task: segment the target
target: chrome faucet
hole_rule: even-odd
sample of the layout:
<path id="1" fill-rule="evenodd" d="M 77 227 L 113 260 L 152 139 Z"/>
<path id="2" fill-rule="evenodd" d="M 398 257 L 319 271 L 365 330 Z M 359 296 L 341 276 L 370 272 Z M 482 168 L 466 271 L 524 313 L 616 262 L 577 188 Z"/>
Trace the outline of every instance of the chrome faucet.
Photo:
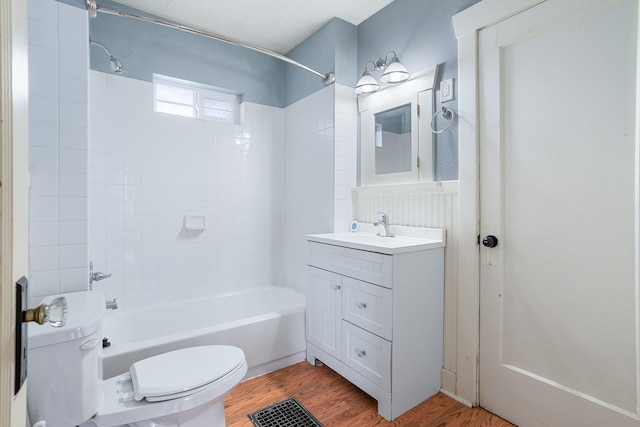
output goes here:
<path id="1" fill-rule="evenodd" d="M 118 309 L 117 300 L 118 299 L 114 298 L 111 300 L 106 301 L 106 309 L 114 310 Z"/>
<path id="2" fill-rule="evenodd" d="M 378 236 L 383 237 L 395 237 L 395 234 L 391 233 L 389 230 L 389 223 L 388 221 L 389 219 L 387 214 L 383 212 L 377 212 L 376 215 L 381 215 L 381 219 L 380 220 L 376 220 L 373 222 L 373 226 L 382 226 L 383 230 L 377 233 Z"/>
<path id="3" fill-rule="evenodd" d="M 107 274 L 100 272 L 94 272 L 93 269 L 93 264 L 94 263 L 90 262 L 89 271 L 89 278 L 90 290 L 94 289 L 93 288 L 93 282 L 98 281 L 104 280 L 105 279 L 111 277 L 111 273 Z"/>

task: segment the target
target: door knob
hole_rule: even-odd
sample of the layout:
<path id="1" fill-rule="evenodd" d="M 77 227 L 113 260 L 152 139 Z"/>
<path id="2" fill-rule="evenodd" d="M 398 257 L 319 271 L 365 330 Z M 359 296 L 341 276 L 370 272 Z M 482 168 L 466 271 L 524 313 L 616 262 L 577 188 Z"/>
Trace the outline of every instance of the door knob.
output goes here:
<path id="1" fill-rule="evenodd" d="M 27 310 L 22 313 L 22 322 L 35 322 L 41 325 L 45 324 L 46 322 L 50 323 L 53 327 L 60 327 L 64 326 L 67 316 L 67 302 L 65 297 L 56 297 L 49 305 L 45 304 L 42 304 L 36 308 Z"/>
<path id="2" fill-rule="evenodd" d="M 493 248 L 497 246 L 498 244 L 498 238 L 493 235 L 488 235 L 482 240 L 482 244 L 486 247 L 489 248 Z"/>

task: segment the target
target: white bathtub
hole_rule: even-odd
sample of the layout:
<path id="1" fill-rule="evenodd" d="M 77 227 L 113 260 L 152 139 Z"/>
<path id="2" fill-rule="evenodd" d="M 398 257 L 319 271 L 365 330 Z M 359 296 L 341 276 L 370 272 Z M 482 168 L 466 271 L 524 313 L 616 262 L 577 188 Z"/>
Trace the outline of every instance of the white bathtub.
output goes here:
<path id="1" fill-rule="evenodd" d="M 265 287 L 245 290 L 216 296 L 111 313 L 105 317 L 103 336 L 108 338 L 111 345 L 103 350 L 105 379 L 127 371 L 132 363 L 148 357 L 176 349 L 199 345 L 224 344 L 240 347 L 245 353 L 249 369 L 245 378 L 251 378 L 305 360 L 306 345 L 305 340 L 305 297 L 303 293 L 287 287 Z"/>

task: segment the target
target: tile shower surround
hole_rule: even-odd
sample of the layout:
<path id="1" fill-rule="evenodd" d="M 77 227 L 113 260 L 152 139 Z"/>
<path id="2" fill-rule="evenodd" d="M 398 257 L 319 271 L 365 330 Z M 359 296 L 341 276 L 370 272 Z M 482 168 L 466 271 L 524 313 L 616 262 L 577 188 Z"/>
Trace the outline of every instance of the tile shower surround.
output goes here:
<path id="1" fill-rule="evenodd" d="M 285 108 L 284 185 L 285 190 L 284 229 L 284 284 L 304 288 L 307 281 L 306 271 L 308 246 L 304 236 L 308 234 L 348 230 L 350 222 L 353 218 L 350 189 L 356 185 L 357 140 L 357 116 L 356 99 L 352 88 L 336 84 L 319 91 Z"/>
<path id="2" fill-rule="evenodd" d="M 88 70 L 87 19 L 84 10 L 51 0 L 29 0 L 29 51 L 31 98 L 30 121 L 30 303 L 35 304 L 45 295 L 87 289 L 88 261 L 93 260 L 95 269 L 114 276 L 94 285 L 110 298 L 118 298 L 120 307 L 144 305 L 255 286 L 277 284 L 303 288 L 306 255 L 303 236 L 309 233 L 346 229 L 352 216 L 349 189 L 355 184 L 356 162 L 356 107 L 352 89 L 339 85 L 328 87 L 283 109 L 247 103 L 242 106 L 243 126 L 169 116 L 153 112 L 151 83 Z M 209 228 L 200 233 L 182 229 L 182 217 L 189 214 L 206 214 Z"/>
<path id="3" fill-rule="evenodd" d="M 28 0 L 29 96 L 29 169 L 30 173 L 29 214 L 29 255 L 30 305 L 34 305 L 45 295 L 77 290 L 86 287 L 88 264 L 87 250 L 88 246 L 87 184 L 88 162 L 88 121 L 87 117 L 88 93 L 88 29 L 86 14 L 84 10 L 51 0 Z"/>
<path id="4" fill-rule="evenodd" d="M 161 114 L 153 112 L 153 87 L 151 83 L 103 73 L 90 71 L 89 230 L 89 253 L 96 269 L 113 274 L 113 278 L 94 284 L 110 298 L 117 297 L 124 306 L 139 306 L 276 283 L 279 275 L 277 258 L 282 249 L 283 164 L 282 159 L 284 118 L 283 109 L 248 103 L 241 104 L 242 126 Z M 205 214 L 208 227 L 203 231 L 189 231 L 182 226 L 185 214 Z"/>

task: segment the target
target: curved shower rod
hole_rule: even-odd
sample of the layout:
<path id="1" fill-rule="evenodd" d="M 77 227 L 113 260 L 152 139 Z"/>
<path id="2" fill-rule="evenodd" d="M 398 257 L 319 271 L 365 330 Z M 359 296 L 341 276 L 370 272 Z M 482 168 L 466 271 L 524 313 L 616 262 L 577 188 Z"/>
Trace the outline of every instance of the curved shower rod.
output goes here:
<path id="1" fill-rule="evenodd" d="M 303 69 L 322 78 L 324 85 L 329 86 L 335 82 L 335 74 L 332 72 L 324 74 L 285 56 L 264 48 L 233 39 L 183 25 L 172 23 L 158 19 L 134 14 L 125 11 L 112 9 L 97 5 L 96 0 L 86 0 L 86 8 L 90 17 L 95 18 L 98 12 L 113 15 L 120 16 L 153 23 L 164 26 L 199 35 L 242 47 L 256 51 L 278 59 Z"/>

